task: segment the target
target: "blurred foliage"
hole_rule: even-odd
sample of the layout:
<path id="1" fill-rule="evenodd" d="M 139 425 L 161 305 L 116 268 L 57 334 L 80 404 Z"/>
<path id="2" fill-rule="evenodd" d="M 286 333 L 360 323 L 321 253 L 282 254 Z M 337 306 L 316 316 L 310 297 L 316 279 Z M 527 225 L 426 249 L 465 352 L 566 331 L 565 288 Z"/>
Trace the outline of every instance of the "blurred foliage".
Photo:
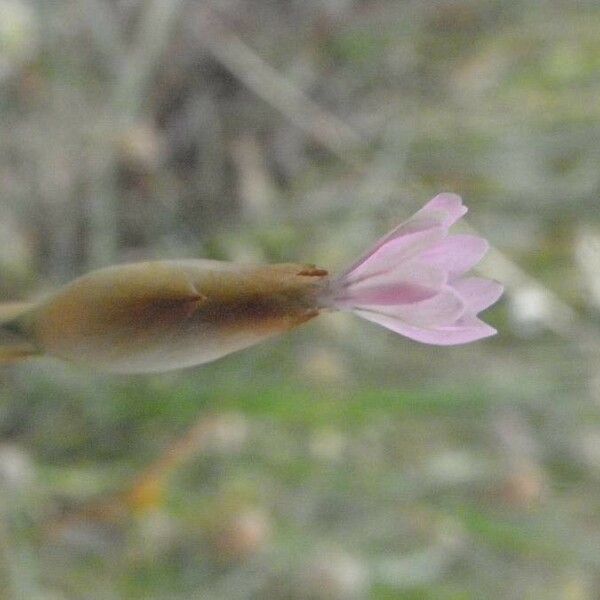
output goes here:
<path id="1" fill-rule="evenodd" d="M 469 220 L 509 258 L 576 309 L 577 327 L 567 328 L 536 286 L 507 279 L 507 300 L 488 314 L 501 333 L 496 339 L 460 349 L 423 347 L 342 315 L 329 315 L 286 337 L 198 369 L 151 377 L 108 377 L 43 360 L 0 370 L 0 599 L 68 599 L 347 600 L 523 598 L 593 600 L 600 585 L 600 379 L 598 375 L 600 284 L 600 149 L 600 9 L 595 2 L 324 0 L 223 0 L 204 3 L 179 0 L 0 0 L 0 293 L 7 300 L 38 295 L 98 264 L 155 257 L 203 256 L 229 260 L 306 261 L 336 269 L 439 190 L 460 192 L 471 209 Z"/>

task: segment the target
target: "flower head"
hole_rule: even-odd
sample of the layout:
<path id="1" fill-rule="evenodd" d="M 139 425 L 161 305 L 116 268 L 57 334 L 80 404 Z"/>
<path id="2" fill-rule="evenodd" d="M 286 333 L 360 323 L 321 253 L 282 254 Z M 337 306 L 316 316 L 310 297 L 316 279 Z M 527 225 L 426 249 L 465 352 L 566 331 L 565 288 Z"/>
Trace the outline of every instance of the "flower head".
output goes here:
<path id="1" fill-rule="evenodd" d="M 489 246 L 485 239 L 472 235 L 448 235 L 450 227 L 468 211 L 458 195 L 443 193 L 435 197 L 419 211 L 380 240 L 332 284 L 332 305 L 341 310 L 349 310 L 362 317 L 419 342 L 440 345 L 453 345 L 466 343 L 495 334 L 496 330 L 479 319 L 477 314 L 499 300 L 503 290 L 503 286 L 494 280 L 464 275 L 483 258 Z"/>

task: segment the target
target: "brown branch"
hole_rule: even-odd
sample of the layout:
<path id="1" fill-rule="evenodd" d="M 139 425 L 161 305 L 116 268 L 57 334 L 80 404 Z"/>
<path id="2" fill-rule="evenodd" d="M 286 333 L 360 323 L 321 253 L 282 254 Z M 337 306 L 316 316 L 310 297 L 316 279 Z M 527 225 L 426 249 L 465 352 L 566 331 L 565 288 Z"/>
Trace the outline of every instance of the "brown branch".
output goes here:
<path id="1" fill-rule="evenodd" d="M 117 251 L 117 217 L 118 213 L 117 184 L 115 180 L 116 162 L 116 147 L 114 134 L 132 125 L 139 116 L 147 88 L 157 63 L 167 43 L 170 32 L 183 4 L 183 0 L 152 0 L 144 4 L 146 8 L 142 15 L 135 41 L 121 64 L 98 136 L 91 158 L 92 181 L 90 186 L 87 205 L 90 234 L 88 253 L 89 263 L 94 267 L 114 262 Z"/>
<path id="2" fill-rule="evenodd" d="M 353 156 L 353 151 L 365 144 L 363 137 L 353 128 L 314 101 L 292 82 L 283 77 L 248 46 L 232 31 L 226 27 L 213 11 L 205 7 L 200 12 L 198 28 L 200 40 L 205 48 L 214 58 L 258 96 L 275 108 L 298 127 L 339 159 L 357 168 L 363 164 Z"/>

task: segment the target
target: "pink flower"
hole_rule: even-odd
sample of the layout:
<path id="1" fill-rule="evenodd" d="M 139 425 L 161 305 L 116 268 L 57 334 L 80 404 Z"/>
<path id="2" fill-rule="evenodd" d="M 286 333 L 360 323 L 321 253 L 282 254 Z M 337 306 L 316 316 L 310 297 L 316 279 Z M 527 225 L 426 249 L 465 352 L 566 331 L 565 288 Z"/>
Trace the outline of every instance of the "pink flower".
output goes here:
<path id="1" fill-rule="evenodd" d="M 497 301 L 503 293 L 502 285 L 492 280 L 464 275 L 483 258 L 489 246 L 485 239 L 472 235 L 448 235 L 449 228 L 468 211 L 458 195 L 443 193 L 435 197 L 414 215 L 376 243 L 369 251 L 334 281 L 330 290 L 330 302 L 333 307 L 342 310 L 350 310 L 361 317 L 379 324 L 400 334 L 420 342 L 439 345 L 451 345 L 467 343 L 496 334 L 496 330 L 479 319 L 476 315 Z"/>

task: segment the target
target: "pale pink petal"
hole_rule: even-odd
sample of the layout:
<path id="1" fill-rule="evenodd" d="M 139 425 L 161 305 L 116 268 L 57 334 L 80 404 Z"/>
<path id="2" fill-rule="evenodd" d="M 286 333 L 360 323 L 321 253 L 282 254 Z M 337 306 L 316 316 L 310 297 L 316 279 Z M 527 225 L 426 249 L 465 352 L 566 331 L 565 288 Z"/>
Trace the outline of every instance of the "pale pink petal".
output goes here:
<path id="1" fill-rule="evenodd" d="M 465 304 L 461 297 L 450 287 L 430 298 L 417 302 L 384 307 L 378 306 L 360 306 L 356 308 L 361 311 L 374 312 L 378 314 L 399 319 L 407 324 L 419 327 L 432 328 L 452 325 L 464 314 Z"/>
<path id="2" fill-rule="evenodd" d="M 485 239 L 471 235 L 452 235 L 436 243 L 419 254 L 418 260 L 434 266 L 447 272 L 450 279 L 461 275 L 470 269 L 481 260 L 489 248 L 489 244 Z"/>
<path id="3" fill-rule="evenodd" d="M 408 281 L 416 284 L 421 283 L 431 288 L 441 291 L 442 287 L 447 283 L 448 279 L 447 273 L 433 265 L 427 264 L 422 262 L 417 259 L 414 259 L 397 266 L 394 270 L 388 272 L 391 279 L 392 275 L 403 281 Z"/>
<path id="4" fill-rule="evenodd" d="M 396 269 L 376 275 L 368 276 L 358 282 L 344 280 L 334 287 L 337 308 L 345 308 L 368 304 L 405 304 L 420 301 L 438 294 L 447 283 L 447 274 L 437 268 L 412 261 L 408 264 L 400 264 Z"/>
<path id="5" fill-rule="evenodd" d="M 448 282 L 448 277 L 445 272 L 432 265 L 420 263 L 414 260 L 404 263 L 400 263 L 394 267 L 386 265 L 387 270 L 377 273 L 370 274 L 357 281 L 349 280 L 344 280 L 344 285 L 354 293 L 361 294 L 363 290 L 381 286 L 387 286 L 391 284 L 410 284 L 433 289 L 439 291 Z"/>
<path id="6" fill-rule="evenodd" d="M 475 277 L 470 277 L 457 280 L 452 282 L 452 286 L 456 290 L 466 303 L 468 309 L 472 314 L 476 314 L 494 304 L 501 296 L 503 292 L 503 286 L 499 283 L 493 280 Z"/>
<path id="7" fill-rule="evenodd" d="M 477 313 L 494 303 L 502 293 L 502 286 L 495 282 L 477 278 L 458 278 L 481 260 L 488 248 L 487 242 L 482 238 L 470 235 L 447 236 L 448 229 L 468 211 L 459 197 L 453 194 L 439 194 L 412 217 L 381 239 L 343 274 L 333 282 L 322 297 L 323 305 L 354 312 L 358 315 L 420 342 L 441 345 L 463 344 L 492 335 L 497 331 L 475 317 Z"/>
<path id="8" fill-rule="evenodd" d="M 347 269 L 340 277 L 349 282 L 357 281 L 371 275 L 378 274 L 399 266 L 407 260 L 443 238 L 445 232 L 439 227 L 428 226 L 421 230 L 416 230 L 396 238 L 387 236 L 379 242 L 364 256 Z"/>
<path id="9" fill-rule="evenodd" d="M 431 200 L 419 211 L 415 214 L 414 218 L 426 215 L 445 213 L 445 216 L 440 224 L 447 229 L 459 220 L 468 211 L 467 207 L 463 205 L 461 197 L 452 193 L 440 193 Z"/>
<path id="10" fill-rule="evenodd" d="M 381 306 L 401 304 L 407 304 L 421 301 L 434 296 L 438 293 L 438 290 L 420 285 L 404 282 L 391 282 L 386 284 L 367 286 L 360 290 L 353 290 L 345 296 L 338 292 L 335 303 L 338 309 L 345 308 L 354 308 L 361 305 L 374 305 Z"/>
<path id="11" fill-rule="evenodd" d="M 412 255 L 432 244 L 436 240 L 442 240 L 447 233 L 448 228 L 464 215 L 467 211 L 460 197 L 454 194 L 439 194 L 411 217 L 376 242 L 372 248 L 346 270 L 342 275 L 350 275 L 354 278 L 361 276 L 368 268 L 372 269 L 374 263 L 379 268 L 379 261 L 385 258 L 396 261 L 406 260 Z"/>
<path id="12" fill-rule="evenodd" d="M 437 328 L 431 329 L 416 327 L 408 324 L 397 318 L 366 311 L 357 311 L 354 313 L 365 319 L 376 323 L 404 336 L 419 342 L 434 345 L 456 345 L 463 344 L 494 335 L 498 332 L 493 328 L 481 321 L 473 322 L 469 325 Z"/>

